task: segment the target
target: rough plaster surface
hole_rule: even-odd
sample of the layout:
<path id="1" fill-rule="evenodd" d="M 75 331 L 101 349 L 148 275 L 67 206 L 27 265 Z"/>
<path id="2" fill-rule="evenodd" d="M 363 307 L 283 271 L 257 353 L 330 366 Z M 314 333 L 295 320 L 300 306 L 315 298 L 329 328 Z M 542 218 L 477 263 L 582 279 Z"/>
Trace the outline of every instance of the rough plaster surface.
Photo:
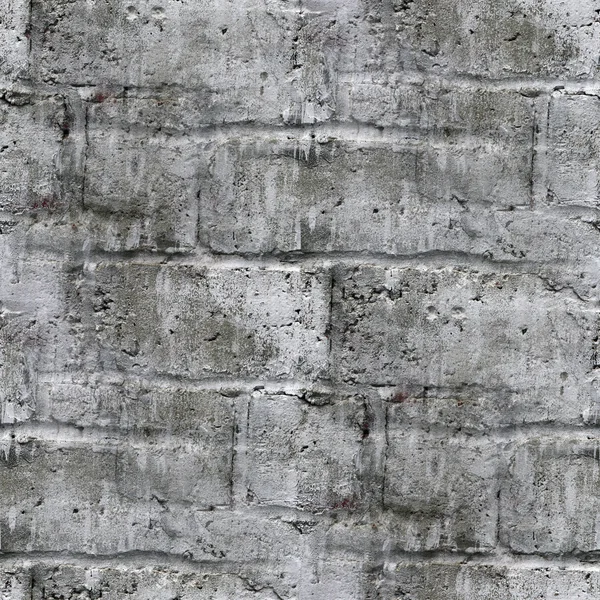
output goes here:
<path id="1" fill-rule="evenodd" d="M 0 596 L 1 600 L 590 600 L 600 596 L 600 301 L 600 72 L 600 7 L 588 0 L 0 0 Z"/>

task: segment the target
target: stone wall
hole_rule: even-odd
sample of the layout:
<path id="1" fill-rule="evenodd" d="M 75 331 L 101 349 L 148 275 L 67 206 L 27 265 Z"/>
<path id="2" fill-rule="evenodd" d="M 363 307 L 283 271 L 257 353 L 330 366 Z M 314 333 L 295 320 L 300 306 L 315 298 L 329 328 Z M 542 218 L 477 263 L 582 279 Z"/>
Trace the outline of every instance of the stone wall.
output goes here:
<path id="1" fill-rule="evenodd" d="M 600 10 L 592 0 L 155 0 L 0 0 L 0 598 L 6 600 L 593 600 L 600 596 L 599 282 L 600 278 Z"/>

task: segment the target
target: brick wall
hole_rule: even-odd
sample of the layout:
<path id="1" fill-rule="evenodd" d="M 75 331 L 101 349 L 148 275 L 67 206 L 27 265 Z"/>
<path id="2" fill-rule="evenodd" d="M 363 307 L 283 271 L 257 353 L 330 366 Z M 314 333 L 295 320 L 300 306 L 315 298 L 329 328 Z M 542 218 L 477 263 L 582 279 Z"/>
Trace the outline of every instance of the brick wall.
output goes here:
<path id="1" fill-rule="evenodd" d="M 600 594 L 600 413 L 598 368 L 600 221 L 600 11 L 592 0 L 136 0 L 0 0 L 0 597 L 4 600 L 526 600 L 593 600 Z"/>

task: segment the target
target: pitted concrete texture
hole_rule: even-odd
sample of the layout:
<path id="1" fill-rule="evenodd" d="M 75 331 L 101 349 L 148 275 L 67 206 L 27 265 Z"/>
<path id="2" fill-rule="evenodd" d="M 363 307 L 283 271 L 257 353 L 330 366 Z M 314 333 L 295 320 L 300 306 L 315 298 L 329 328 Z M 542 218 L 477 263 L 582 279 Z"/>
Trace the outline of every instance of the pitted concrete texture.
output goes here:
<path id="1" fill-rule="evenodd" d="M 600 74 L 600 4 L 587 0 L 0 0 L 0 596 L 1 600 L 590 600 L 600 597 Z"/>

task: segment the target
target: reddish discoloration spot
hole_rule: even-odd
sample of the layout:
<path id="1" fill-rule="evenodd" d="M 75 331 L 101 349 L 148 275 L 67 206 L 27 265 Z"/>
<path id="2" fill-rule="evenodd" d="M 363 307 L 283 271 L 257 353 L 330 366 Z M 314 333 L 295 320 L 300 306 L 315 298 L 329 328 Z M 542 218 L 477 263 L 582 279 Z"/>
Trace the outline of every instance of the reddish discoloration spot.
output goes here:
<path id="1" fill-rule="evenodd" d="M 360 425 L 361 432 L 363 440 L 369 437 L 371 429 L 373 422 L 373 416 L 371 415 L 367 415 L 364 419 Z"/>
<path id="2" fill-rule="evenodd" d="M 57 202 L 55 196 L 44 196 L 33 202 L 32 206 L 32 210 L 45 209 L 50 211 L 54 210 L 57 206 Z"/>
<path id="3" fill-rule="evenodd" d="M 370 424 L 368 420 L 364 420 L 361 428 L 362 434 L 362 439 L 366 439 L 369 436 L 370 432 Z"/>
<path id="4" fill-rule="evenodd" d="M 97 91 L 92 98 L 92 101 L 97 103 L 101 103 L 105 101 L 109 96 L 105 93 L 100 91 Z"/>
<path id="5" fill-rule="evenodd" d="M 405 402 L 408 398 L 408 394 L 403 391 L 399 391 L 395 392 L 390 399 L 390 402 L 395 403 L 401 403 Z"/>
<path id="6" fill-rule="evenodd" d="M 340 501 L 335 502 L 331 508 L 335 510 L 339 509 L 352 510 L 355 508 L 355 503 L 353 499 L 351 498 L 345 498 Z"/>
<path id="7" fill-rule="evenodd" d="M 68 120 L 64 120 L 60 125 L 60 129 L 63 135 L 63 139 L 64 139 L 69 136 L 70 132 L 70 124 Z"/>

